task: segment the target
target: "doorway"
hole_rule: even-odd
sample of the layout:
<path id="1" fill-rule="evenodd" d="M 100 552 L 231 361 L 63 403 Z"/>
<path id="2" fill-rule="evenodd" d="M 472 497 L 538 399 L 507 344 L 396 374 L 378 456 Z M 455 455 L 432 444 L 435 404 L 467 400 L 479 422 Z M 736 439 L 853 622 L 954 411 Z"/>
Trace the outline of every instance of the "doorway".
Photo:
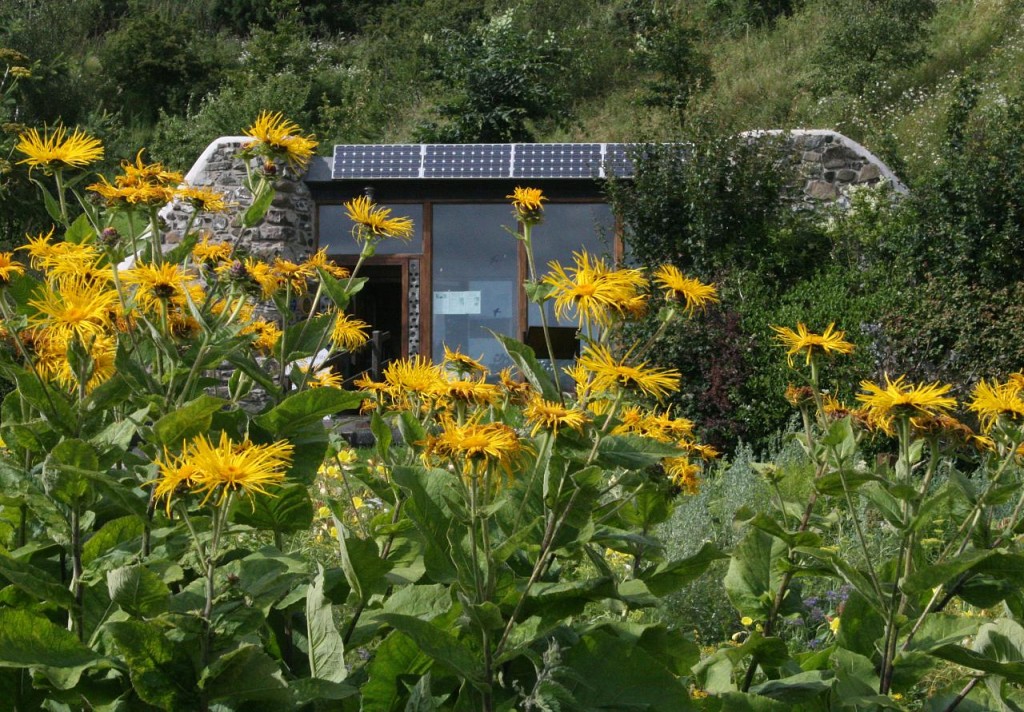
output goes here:
<path id="1" fill-rule="evenodd" d="M 404 263 L 396 264 L 362 265 L 358 276 L 368 278 L 361 289 L 353 296 L 346 313 L 367 323 L 375 337 L 366 347 L 348 356 L 344 369 L 346 379 L 354 378 L 367 371 L 378 371 L 374 376 L 379 378 L 379 373 L 389 361 L 402 357 L 406 349 L 407 322 L 406 271 Z"/>

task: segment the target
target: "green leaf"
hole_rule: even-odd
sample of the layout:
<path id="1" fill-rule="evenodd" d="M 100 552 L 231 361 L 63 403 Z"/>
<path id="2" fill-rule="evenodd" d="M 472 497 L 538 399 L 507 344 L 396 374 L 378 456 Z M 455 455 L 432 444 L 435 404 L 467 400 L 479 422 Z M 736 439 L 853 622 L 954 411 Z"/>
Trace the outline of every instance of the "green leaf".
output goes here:
<path id="1" fill-rule="evenodd" d="M 46 419 L 54 430 L 73 436 L 78 419 L 76 414 L 64 393 L 51 385 L 45 385 L 30 371 L 11 365 L 3 365 L 2 370 L 16 383 L 17 391 L 23 400 L 43 414 Z"/>
<path id="2" fill-rule="evenodd" d="M 583 709 L 606 710 L 650 710 L 654 712 L 684 712 L 695 708 L 682 681 L 656 658 L 641 647 L 606 630 L 598 628 L 583 635 L 578 643 L 564 653 L 564 664 L 572 670 L 574 678 L 579 681 L 573 689 L 575 700 Z"/>
<path id="3" fill-rule="evenodd" d="M 374 411 L 371 417 L 370 426 L 375 439 L 377 453 L 382 458 L 386 458 L 388 451 L 391 446 L 393 438 L 392 430 L 386 421 L 375 411 Z"/>
<path id="4" fill-rule="evenodd" d="M 347 391 L 331 388 L 319 388 L 303 391 L 290 395 L 274 408 L 254 419 L 256 423 L 277 438 L 299 433 L 305 428 L 314 423 L 320 423 L 324 417 L 336 414 L 342 411 L 358 408 L 365 396 L 362 392 Z"/>
<path id="5" fill-rule="evenodd" d="M 275 196 L 275 191 L 273 185 L 270 181 L 259 183 L 260 187 L 258 193 L 253 196 L 253 201 L 242 216 L 242 225 L 246 228 L 250 228 L 256 225 L 263 219 L 270 207 Z"/>
<path id="6" fill-rule="evenodd" d="M 629 469 L 641 469 L 652 466 L 660 462 L 663 458 L 680 456 L 680 451 L 674 445 L 635 435 L 616 435 L 602 437 L 598 446 L 596 462 L 607 468 L 621 467 Z M 581 454 L 585 457 L 589 457 L 589 451 Z"/>
<path id="7" fill-rule="evenodd" d="M 885 631 L 885 619 L 857 589 L 850 592 L 844 606 L 837 638 L 838 642 L 841 647 L 870 659 L 876 655 L 876 648 Z"/>
<path id="8" fill-rule="evenodd" d="M 659 564 L 653 571 L 642 577 L 651 593 L 657 596 L 664 596 L 683 587 L 701 576 L 714 561 L 729 558 L 725 553 L 712 543 L 705 543 L 698 552 L 687 558 Z"/>
<path id="9" fill-rule="evenodd" d="M 83 565 L 87 567 L 95 560 L 118 545 L 134 540 L 141 536 L 144 530 L 143 520 L 135 516 L 124 516 L 107 522 L 91 537 L 84 543 L 82 557 Z"/>
<path id="10" fill-rule="evenodd" d="M 758 620 L 767 620 L 782 577 L 778 576 L 778 563 L 788 552 L 784 542 L 752 527 L 733 550 L 729 568 L 724 581 L 727 594 L 736 609 L 743 615 Z"/>
<path id="11" fill-rule="evenodd" d="M 459 495 L 454 475 L 446 470 L 428 470 L 422 467 L 408 466 L 398 466 L 392 472 L 393 481 L 408 492 L 410 496 L 404 511 L 414 523 L 424 542 L 424 562 L 429 578 L 440 583 L 453 583 L 458 575 L 452 557 L 452 547 L 447 544 L 461 525 L 455 521 L 448 503 L 456 500 Z"/>
<path id="12" fill-rule="evenodd" d="M 190 656 L 181 644 L 173 642 L 165 635 L 165 631 L 157 626 L 139 621 L 116 621 L 105 624 L 107 629 L 128 665 L 132 686 L 143 701 L 164 709 L 176 710 L 197 709 L 201 708 L 194 668 Z"/>
<path id="13" fill-rule="evenodd" d="M 361 290 L 367 281 L 367 278 L 360 277 L 352 279 L 346 279 L 344 283 L 330 274 L 322 268 L 318 267 L 317 270 L 325 291 L 328 296 L 340 310 L 346 309 L 351 296 Z"/>
<path id="14" fill-rule="evenodd" d="M 347 684 L 334 683 L 317 678 L 302 678 L 290 681 L 290 687 L 295 695 L 297 705 L 306 705 L 317 702 L 342 700 L 357 695 L 360 690 Z"/>
<path id="15" fill-rule="evenodd" d="M 431 623 L 412 616 L 397 614 L 380 614 L 378 618 L 395 629 L 400 631 L 411 638 L 421 650 L 438 664 L 474 684 L 480 684 L 483 680 L 482 664 L 469 648 L 450 632 Z"/>
<path id="16" fill-rule="evenodd" d="M 132 616 L 146 618 L 154 617 L 168 610 L 170 590 L 160 577 L 140 564 L 113 569 L 107 573 L 107 588 L 111 600 Z"/>
<path id="17" fill-rule="evenodd" d="M 180 447 L 184 441 L 209 431 L 213 414 L 221 410 L 229 402 L 223 399 L 203 394 L 172 412 L 162 417 L 154 424 L 153 429 L 157 445 L 175 448 Z"/>
<path id="18" fill-rule="evenodd" d="M 313 356 L 326 343 L 326 335 L 332 327 L 334 315 L 326 312 L 298 322 L 288 327 L 282 337 L 283 342 L 286 350 L 285 363 L 292 363 L 297 360 Z M 296 384 L 302 378 L 299 374 L 294 374 L 292 379 Z"/>
<path id="19" fill-rule="evenodd" d="M 199 683 L 200 688 L 204 689 L 209 702 L 222 701 L 232 703 L 256 701 L 269 705 L 286 705 L 292 701 L 291 693 L 280 669 L 275 661 L 258 646 L 246 643 L 219 657 L 204 671 Z"/>
<path id="20" fill-rule="evenodd" d="M 318 564 L 316 573 L 308 588 L 306 602 L 307 639 L 310 673 L 312 677 L 338 683 L 342 682 L 348 677 L 344 657 L 344 644 L 343 639 L 335 624 L 332 604 L 324 597 L 324 568 Z"/>
<path id="21" fill-rule="evenodd" d="M 41 668 L 59 689 L 70 689 L 76 685 L 82 671 L 100 662 L 102 658 L 78 640 L 76 636 L 64 628 L 57 626 L 41 615 L 22 609 L 3 607 L 0 611 L 0 667 L 15 668 Z"/>
<path id="22" fill-rule="evenodd" d="M 982 626 L 975 639 L 972 650 L 956 645 L 941 646 L 933 650 L 931 654 L 960 665 L 1004 677 L 1011 682 L 1018 684 L 1024 683 L 1024 629 L 1018 623 L 1004 618 Z"/>
<path id="23" fill-rule="evenodd" d="M 46 572 L 28 563 L 20 561 L 10 556 L 7 551 L 0 547 L 0 575 L 14 585 L 37 600 L 46 601 L 51 601 L 57 605 L 69 608 L 75 605 L 74 597 L 66 586 Z"/>
<path id="24" fill-rule="evenodd" d="M 82 244 L 90 240 L 95 236 L 95 232 L 89 220 L 89 216 L 84 212 L 74 220 L 65 233 L 65 242 L 76 244 Z"/>
<path id="25" fill-rule="evenodd" d="M 415 679 L 430 670 L 431 660 L 421 649 L 413 639 L 395 629 L 376 649 L 373 659 L 368 666 L 368 681 L 360 688 L 362 712 L 394 712 L 402 696 L 400 679 L 411 677 Z"/>
<path id="26" fill-rule="evenodd" d="M 347 533 L 339 517 L 344 516 L 343 512 L 335 510 L 340 508 L 340 503 L 332 501 L 330 506 L 334 512 L 341 556 L 341 565 L 350 586 L 360 602 L 366 602 L 377 587 L 385 583 L 385 576 L 392 567 L 391 563 L 380 558 L 377 544 L 372 540 L 359 538 Z"/>
<path id="27" fill-rule="evenodd" d="M 555 383 L 547 371 L 538 361 L 533 350 L 518 340 L 490 331 L 501 344 L 528 383 L 546 399 L 554 401 L 560 400 Z"/>
<path id="28" fill-rule="evenodd" d="M 238 498 L 234 501 L 229 516 L 232 522 L 266 530 L 287 534 L 308 530 L 314 518 L 314 509 L 306 486 L 296 482 L 287 482 L 273 490 L 268 494 L 258 494 L 251 498 Z"/>

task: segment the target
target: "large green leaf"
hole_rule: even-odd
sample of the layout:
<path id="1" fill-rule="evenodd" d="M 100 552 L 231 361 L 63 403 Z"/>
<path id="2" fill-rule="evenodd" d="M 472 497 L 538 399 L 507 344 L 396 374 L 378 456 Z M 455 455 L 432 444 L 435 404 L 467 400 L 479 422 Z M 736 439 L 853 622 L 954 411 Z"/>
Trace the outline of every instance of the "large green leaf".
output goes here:
<path id="1" fill-rule="evenodd" d="M 259 702 L 261 709 L 285 709 L 292 700 L 292 694 L 277 663 L 258 646 L 246 642 L 218 658 L 204 671 L 199 683 L 210 702 L 225 702 L 234 704 L 241 702 Z"/>
<path id="2" fill-rule="evenodd" d="M 546 399 L 553 401 L 560 400 L 557 388 L 554 381 L 546 370 L 537 359 L 533 350 L 518 340 L 492 331 L 491 332 L 502 345 L 523 376 L 530 384 L 536 390 Z"/>
<path id="3" fill-rule="evenodd" d="M 161 627 L 139 621 L 118 621 L 107 623 L 106 627 L 128 665 L 132 686 L 143 701 L 167 710 L 201 709 L 195 670 L 190 656 L 181 643 L 172 642 Z"/>
<path id="4" fill-rule="evenodd" d="M 317 271 L 326 293 L 334 303 L 340 310 L 344 310 L 347 306 L 351 296 L 361 290 L 367 281 L 367 278 L 361 278 L 347 279 L 343 282 L 332 275 L 322 268 L 318 267 Z"/>
<path id="5" fill-rule="evenodd" d="M 82 557 L 83 565 L 87 567 L 96 559 L 115 547 L 137 539 L 144 532 L 144 524 L 141 518 L 133 516 L 124 516 L 107 522 L 92 536 L 84 543 Z"/>
<path id="6" fill-rule="evenodd" d="M 275 191 L 272 182 L 268 181 L 259 184 L 259 189 L 253 197 L 253 201 L 242 216 L 242 223 L 243 227 L 250 228 L 256 225 L 263 219 L 270 207 L 275 195 Z"/>
<path id="7" fill-rule="evenodd" d="M 453 517 L 448 503 L 459 496 L 453 474 L 445 470 L 428 470 L 422 467 L 400 466 L 392 471 L 392 480 L 410 494 L 405 511 L 420 532 L 424 543 L 424 563 L 428 574 L 432 580 L 441 583 L 453 583 L 457 578 L 456 568 L 452 559 L 452 548 L 446 545 L 452 538 L 455 530 L 463 527 Z"/>
<path id="8" fill-rule="evenodd" d="M 255 422 L 277 438 L 299 433 L 311 424 L 321 422 L 325 417 L 358 407 L 366 395 L 362 393 L 331 388 L 317 388 L 296 393 L 289 396 L 273 409 L 255 418 Z"/>
<path id="9" fill-rule="evenodd" d="M 0 577 L 6 579 L 21 590 L 38 600 L 49 601 L 64 607 L 71 607 L 76 603 L 68 587 L 46 572 L 26 562 L 19 561 L 11 556 L 0 546 Z"/>
<path id="10" fill-rule="evenodd" d="M 596 629 L 583 635 L 577 644 L 564 653 L 564 664 L 572 670 L 576 683 L 573 691 L 576 702 L 585 709 L 602 710 L 648 710 L 652 712 L 684 712 L 695 708 L 682 681 L 662 664 L 661 660 L 634 643 L 606 630 Z"/>
<path id="11" fill-rule="evenodd" d="M 381 614 L 377 618 L 411 638 L 422 651 L 437 663 L 458 675 L 462 679 L 475 684 L 480 684 L 483 680 L 483 670 L 482 661 L 462 642 L 452 633 L 417 617 L 399 614 Z"/>
<path id="12" fill-rule="evenodd" d="M 714 561 L 730 558 L 713 543 L 705 543 L 698 552 L 687 558 L 659 564 L 654 570 L 644 575 L 643 579 L 651 593 L 660 597 L 679 589 L 693 581 L 703 574 Z"/>
<path id="13" fill-rule="evenodd" d="M 431 658 L 425 654 L 413 639 L 399 631 L 395 630 L 385 638 L 375 651 L 374 657 L 368 666 L 368 681 L 360 688 L 362 712 L 394 712 L 400 709 L 399 705 L 403 695 L 400 679 L 408 677 L 416 678 L 427 672 L 431 665 Z"/>
<path id="14" fill-rule="evenodd" d="M 724 581 L 727 595 L 740 614 L 758 620 L 766 620 L 771 610 L 776 593 L 779 589 L 781 578 L 778 573 L 780 561 L 786 556 L 787 548 L 783 541 L 755 528 L 751 528 L 733 550 L 729 568 Z"/>
<path id="15" fill-rule="evenodd" d="M 670 443 L 663 443 L 652 439 L 634 435 L 604 436 L 599 443 L 595 462 L 607 468 L 621 467 L 629 469 L 642 469 L 657 464 L 666 457 L 675 457 L 680 455 L 680 450 Z M 584 452 L 579 453 L 585 458 L 589 457 L 589 451 Z"/>
<path id="16" fill-rule="evenodd" d="M 306 486 L 300 483 L 293 482 L 284 484 L 265 495 L 258 494 L 251 498 L 240 498 L 235 500 L 230 513 L 230 520 L 236 523 L 286 534 L 308 530 L 314 518 L 313 505 Z"/>
<path id="17" fill-rule="evenodd" d="M 326 333 L 332 328 L 334 316 L 331 312 L 314 316 L 306 320 L 298 322 L 288 327 L 282 336 L 286 351 L 285 363 L 292 363 L 297 360 L 311 357 L 327 343 Z M 297 384 L 302 378 L 296 373 L 292 380 Z"/>
<path id="18" fill-rule="evenodd" d="M 168 610 L 170 590 L 160 577 L 139 563 L 111 570 L 107 574 L 107 586 L 110 599 L 131 615 L 144 618 L 154 617 Z"/>
<path id="19" fill-rule="evenodd" d="M 54 684 L 62 689 L 68 689 L 76 685 L 82 671 L 100 662 L 103 658 L 86 646 L 71 632 L 54 624 L 46 618 L 28 610 L 4 607 L 0 609 L 0 667 L 17 668 L 41 668 Z"/>
<path id="20" fill-rule="evenodd" d="M 317 571 L 308 588 L 306 600 L 307 643 L 311 677 L 333 682 L 342 682 L 348 677 L 344 657 L 344 641 L 334 621 L 333 607 L 324 595 L 324 568 L 318 564 Z"/>
<path id="21" fill-rule="evenodd" d="M 960 665 L 1004 677 L 1011 682 L 1018 684 L 1024 683 L 1024 628 L 1013 620 L 1003 618 L 984 625 L 980 628 L 971 649 L 952 644 L 939 647 L 931 651 L 933 655 Z"/>
<path id="22" fill-rule="evenodd" d="M 229 402 L 223 399 L 204 394 L 159 419 L 153 426 L 153 430 L 157 445 L 168 447 L 177 448 L 181 446 L 183 441 L 208 432 L 213 414 L 222 409 Z"/>
<path id="23" fill-rule="evenodd" d="M 385 576 L 392 568 L 392 564 L 380 558 L 378 546 L 374 540 L 363 539 L 347 533 L 339 518 L 344 512 L 335 511 L 335 523 L 338 533 L 341 557 L 341 565 L 351 589 L 360 602 L 366 602 L 375 591 L 386 583 Z M 331 502 L 332 511 L 340 507 L 339 503 Z"/>

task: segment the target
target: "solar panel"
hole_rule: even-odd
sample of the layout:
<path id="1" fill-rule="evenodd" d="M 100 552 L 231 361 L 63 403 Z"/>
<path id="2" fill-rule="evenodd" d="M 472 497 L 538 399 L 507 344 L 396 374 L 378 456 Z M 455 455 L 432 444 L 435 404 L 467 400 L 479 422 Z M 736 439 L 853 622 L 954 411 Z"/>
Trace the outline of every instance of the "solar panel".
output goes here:
<path id="1" fill-rule="evenodd" d="M 477 178 L 504 179 L 580 179 L 603 178 L 609 172 L 620 177 L 633 175 L 634 169 L 629 153 L 633 147 L 628 144 L 581 143 L 522 144 L 405 144 L 335 145 L 332 179 L 410 179 L 419 178 L 442 179 Z"/>
<path id="2" fill-rule="evenodd" d="M 635 146 L 628 144 L 606 144 L 602 163 L 604 172 L 620 177 L 632 176 L 634 173 L 634 164 L 630 157 Z"/>
<path id="3" fill-rule="evenodd" d="M 509 178 L 512 149 L 512 144 L 429 144 L 424 147 L 423 176 L 428 178 Z"/>
<path id="4" fill-rule="evenodd" d="M 601 167 L 601 144 L 515 144 L 514 151 L 513 176 L 517 178 L 590 178 L 599 176 Z"/>
<path id="5" fill-rule="evenodd" d="M 417 144 L 392 144 L 390 145 L 336 145 L 334 154 L 333 179 L 353 178 L 421 178 L 422 151 L 423 147 Z"/>

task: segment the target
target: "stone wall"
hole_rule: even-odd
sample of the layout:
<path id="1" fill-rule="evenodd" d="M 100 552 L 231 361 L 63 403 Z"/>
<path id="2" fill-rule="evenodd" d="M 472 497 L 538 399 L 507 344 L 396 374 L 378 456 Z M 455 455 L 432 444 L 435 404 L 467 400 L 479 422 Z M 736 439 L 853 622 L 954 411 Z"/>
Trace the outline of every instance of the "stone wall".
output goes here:
<path id="1" fill-rule="evenodd" d="M 203 215 L 191 229 L 213 231 L 221 241 L 230 239 L 265 258 L 277 255 L 289 260 L 300 261 L 310 254 L 314 245 L 313 222 L 313 202 L 308 188 L 300 177 L 284 173 L 275 185 L 277 194 L 264 220 L 256 227 L 246 229 L 241 227 L 237 216 L 252 202 L 251 193 L 245 188 L 246 170 L 244 162 L 237 155 L 244 143 L 249 140 L 245 137 L 223 137 L 211 144 L 184 178 L 189 185 L 210 186 L 225 194 L 228 202 L 238 205 L 226 214 Z M 192 211 L 190 205 L 177 201 L 161 210 L 161 216 L 167 224 L 166 241 L 172 244 L 180 241 Z"/>

